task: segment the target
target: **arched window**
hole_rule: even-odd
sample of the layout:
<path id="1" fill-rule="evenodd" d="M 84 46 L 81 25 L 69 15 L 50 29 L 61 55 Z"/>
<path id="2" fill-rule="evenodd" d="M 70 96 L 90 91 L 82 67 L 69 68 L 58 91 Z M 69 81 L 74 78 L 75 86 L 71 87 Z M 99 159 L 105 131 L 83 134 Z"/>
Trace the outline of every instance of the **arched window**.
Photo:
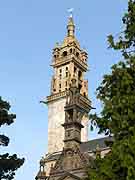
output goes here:
<path id="1" fill-rule="evenodd" d="M 68 72 L 66 72 L 66 77 L 68 77 Z"/>
<path id="2" fill-rule="evenodd" d="M 77 52 L 76 51 L 76 56 L 79 57 L 79 53 Z"/>
<path id="3" fill-rule="evenodd" d="M 79 80 L 83 79 L 82 78 L 82 72 L 80 71 L 79 70 L 78 75 Z"/>
<path id="4" fill-rule="evenodd" d="M 67 51 L 64 51 L 63 53 L 63 57 L 67 56 Z"/>
<path id="5" fill-rule="evenodd" d="M 79 87 L 79 91 L 81 91 L 82 86 L 79 84 L 78 89 Z"/>
<path id="6" fill-rule="evenodd" d="M 60 74 L 59 77 L 59 79 L 62 79 L 62 74 Z"/>
<path id="7" fill-rule="evenodd" d="M 59 69 L 59 72 L 62 73 L 62 69 Z"/>
<path id="8" fill-rule="evenodd" d="M 73 52 L 71 47 L 70 52 L 71 54 Z"/>

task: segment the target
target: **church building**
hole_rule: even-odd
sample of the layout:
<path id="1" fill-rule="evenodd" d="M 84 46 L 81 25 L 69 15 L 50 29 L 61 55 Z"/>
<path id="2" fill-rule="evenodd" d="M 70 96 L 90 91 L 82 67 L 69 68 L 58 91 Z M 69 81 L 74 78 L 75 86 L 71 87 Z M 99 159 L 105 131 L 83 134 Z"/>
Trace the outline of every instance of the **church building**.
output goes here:
<path id="1" fill-rule="evenodd" d="M 51 92 L 44 102 L 48 107 L 48 152 L 44 155 L 40 161 L 40 168 L 38 173 L 35 179 L 38 180 L 69 180 L 82 179 L 87 177 L 87 168 L 91 160 L 91 159 L 95 158 L 97 152 L 100 152 L 101 158 L 109 151 L 109 147 L 106 147 L 105 142 L 106 138 L 97 139 L 88 141 L 88 115 L 91 109 L 92 109 L 91 102 L 88 95 L 88 80 L 85 80 L 84 77 L 88 69 L 88 55 L 86 51 L 82 49 L 78 41 L 75 36 L 75 26 L 72 15 L 69 16 L 67 27 L 67 32 L 66 36 L 61 44 L 57 43 L 53 50 L 52 57 L 52 63 L 51 65 L 54 71 L 51 82 Z"/>

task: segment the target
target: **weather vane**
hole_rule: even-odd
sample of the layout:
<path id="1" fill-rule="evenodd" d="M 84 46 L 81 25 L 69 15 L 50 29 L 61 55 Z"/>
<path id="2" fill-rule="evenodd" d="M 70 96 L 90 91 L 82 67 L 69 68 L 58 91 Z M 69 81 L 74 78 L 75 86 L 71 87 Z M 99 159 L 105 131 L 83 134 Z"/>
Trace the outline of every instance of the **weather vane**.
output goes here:
<path id="1" fill-rule="evenodd" d="M 74 8 L 70 8 L 69 10 L 68 8 L 68 11 L 70 14 L 69 18 L 70 16 L 72 19 L 73 15 Z"/>

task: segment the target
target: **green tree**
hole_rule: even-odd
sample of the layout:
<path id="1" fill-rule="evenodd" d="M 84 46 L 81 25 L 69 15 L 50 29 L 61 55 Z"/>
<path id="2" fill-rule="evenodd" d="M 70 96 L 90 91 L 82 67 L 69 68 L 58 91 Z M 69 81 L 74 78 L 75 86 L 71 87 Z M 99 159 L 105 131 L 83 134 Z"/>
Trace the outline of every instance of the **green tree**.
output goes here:
<path id="1" fill-rule="evenodd" d="M 24 158 L 20 159 L 21 158 L 18 158 L 16 154 L 10 156 L 7 152 L 6 154 L 4 154 L 0 155 L 0 178 L 1 180 L 3 179 L 10 180 L 14 178 L 15 172 L 19 167 L 23 165 L 24 161 Z M 15 114 L 10 114 L 9 112 L 10 108 L 10 104 L 7 102 L 2 100 L 1 96 L 0 98 L 0 128 L 3 125 L 9 125 L 13 123 L 16 116 Z M 4 135 L 0 135 L 0 146 L 8 146 L 9 142 L 9 138 L 8 137 Z"/>
<path id="2" fill-rule="evenodd" d="M 113 136 L 113 141 L 107 142 L 111 150 L 104 158 L 96 158 L 93 163 L 91 163 L 89 171 L 89 180 L 131 180 L 135 179 L 135 0 L 128 0 L 128 9 L 124 16 L 122 20 L 124 25 L 124 30 L 119 35 L 117 39 L 110 35 L 108 37 L 109 47 L 115 50 L 120 50 L 124 59 L 111 67 L 111 74 L 105 75 L 101 84 L 97 89 L 97 98 L 103 103 L 103 107 L 99 115 L 95 114 L 91 114 L 90 118 L 92 121 L 92 127 L 95 123 L 99 129 L 99 133 L 105 133 L 106 135 Z"/>

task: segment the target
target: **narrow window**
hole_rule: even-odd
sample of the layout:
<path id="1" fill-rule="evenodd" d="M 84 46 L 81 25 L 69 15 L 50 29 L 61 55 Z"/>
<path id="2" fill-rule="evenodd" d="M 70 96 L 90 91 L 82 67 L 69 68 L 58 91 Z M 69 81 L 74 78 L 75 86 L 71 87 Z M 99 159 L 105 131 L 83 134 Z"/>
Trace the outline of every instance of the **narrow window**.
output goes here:
<path id="1" fill-rule="evenodd" d="M 70 53 L 72 53 L 72 47 L 70 50 Z"/>
<path id="2" fill-rule="evenodd" d="M 67 51 L 64 51 L 63 54 L 64 57 L 67 56 Z"/>
<path id="3" fill-rule="evenodd" d="M 66 77 L 68 77 L 68 72 L 66 72 Z"/>
<path id="4" fill-rule="evenodd" d="M 59 69 L 59 72 L 62 73 L 62 69 Z"/>
<path id="5" fill-rule="evenodd" d="M 77 51 L 76 56 L 79 57 L 79 53 Z"/>
<path id="6" fill-rule="evenodd" d="M 75 66 L 74 69 L 74 73 L 76 73 L 77 68 Z"/>
<path id="7" fill-rule="evenodd" d="M 68 71 L 68 67 L 66 67 L 66 71 Z"/>
<path id="8" fill-rule="evenodd" d="M 81 80 L 82 76 L 82 72 L 80 71 L 79 70 L 78 75 L 79 80 Z"/>
<path id="9" fill-rule="evenodd" d="M 79 90 L 80 91 L 82 87 L 79 83 L 79 88 L 78 86 Z"/>
<path id="10" fill-rule="evenodd" d="M 62 77 L 61 73 L 59 76 L 60 80 Z"/>

